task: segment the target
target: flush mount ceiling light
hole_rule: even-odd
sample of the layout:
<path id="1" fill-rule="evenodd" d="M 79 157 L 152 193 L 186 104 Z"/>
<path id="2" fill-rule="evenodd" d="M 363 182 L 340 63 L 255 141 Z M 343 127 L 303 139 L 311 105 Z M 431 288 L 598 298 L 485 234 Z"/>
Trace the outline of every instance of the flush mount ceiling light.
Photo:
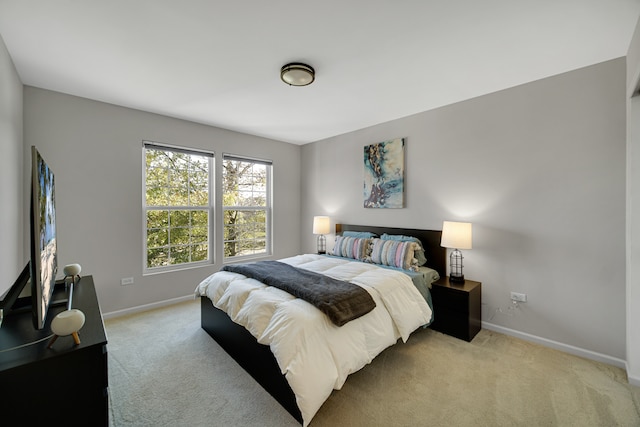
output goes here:
<path id="1" fill-rule="evenodd" d="M 301 63 L 290 63 L 281 67 L 281 77 L 282 81 L 291 86 L 305 86 L 311 84 L 315 78 L 315 71 L 311 66 Z"/>

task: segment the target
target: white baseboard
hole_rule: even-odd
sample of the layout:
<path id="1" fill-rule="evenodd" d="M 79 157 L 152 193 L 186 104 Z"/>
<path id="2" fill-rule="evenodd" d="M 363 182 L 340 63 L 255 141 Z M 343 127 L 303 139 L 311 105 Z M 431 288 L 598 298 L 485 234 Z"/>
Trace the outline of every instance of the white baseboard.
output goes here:
<path id="1" fill-rule="evenodd" d="M 526 333 L 508 328 L 483 321 L 482 327 L 490 330 L 539 344 L 561 351 L 588 359 L 604 363 L 627 370 L 626 361 L 618 358 L 584 349 L 567 344 L 555 341 Z M 633 383 L 630 377 L 628 382 L 633 385 L 638 385 Z M 633 380 L 638 382 L 638 379 Z"/>
<path id="2" fill-rule="evenodd" d="M 115 311 L 107 313 L 103 313 L 103 318 L 108 319 L 141 312 L 170 305 L 195 299 L 194 293 L 190 295 L 157 302 L 143 305 Z"/>

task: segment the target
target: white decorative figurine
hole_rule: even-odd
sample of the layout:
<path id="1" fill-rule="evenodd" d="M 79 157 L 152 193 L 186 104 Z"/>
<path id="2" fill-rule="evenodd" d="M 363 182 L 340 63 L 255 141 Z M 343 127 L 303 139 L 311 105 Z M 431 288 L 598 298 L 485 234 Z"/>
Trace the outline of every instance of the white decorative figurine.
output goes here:
<path id="1" fill-rule="evenodd" d="M 72 335 L 74 339 L 75 344 L 79 346 L 80 342 L 78 331 L 81 329 L 85 322 L 85 316 L 83 312 L 77 309 L 69 309 L 71 310 L 66 310 L 60 313 L 52 320 L 51 327 L 52 331 L 55 335 L 48 346 L 50 348 L 59 336 L 63 336 Z"/>
<path id="2" fill-rule="evenodd" d="M 65 275 L 64 282 L 69 276 L 71 279 L 68 290 L 69 294 L 67 309 L 59 314 L 52 320 L 51 325 L 52 332 L 55 334 L 53 338 L 49 343 L 48 348 L 52 346 L 59 336 L 65 336 L 72 335 L 76 346 L 80 344 L 78 332 L 85 323 L 85 316 L 83 312 L 77 309 L 71 309 L 74 286 L 76 282 L 76 277 L 80 279 L 81 266 L 78 264 L 69 264 L 64 267 L 63 271 Z"/>
<path id="3" fill-rule="evenodd" d="M 79 280 L 80 278 L 81 267 L 80 264 L 69 264 L 64 267 L 63 271 L 65 275 L 65 279 L 70 276 L 75 283 L 76 275 Z"/>

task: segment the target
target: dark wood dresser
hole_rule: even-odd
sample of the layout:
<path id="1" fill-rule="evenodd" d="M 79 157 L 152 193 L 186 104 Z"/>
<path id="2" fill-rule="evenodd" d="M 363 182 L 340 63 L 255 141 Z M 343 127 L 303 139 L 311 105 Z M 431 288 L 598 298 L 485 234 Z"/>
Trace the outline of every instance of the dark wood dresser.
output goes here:
<path id="1" fill-rule="evenodd" d="M 107 339 L 92 276 L 85 276 L 75 285 L 72 300 L 72 307 L 81 310 L 85 315 L 85 324 L 79 331 L 80 345 L 75 345 L 72 335 L 59 337 L 51 347 L 47 348 L 51 339 L 51 320 L 59 313 L 67 308 L 65 304 L 50 307 L 44 329 L 38 331 L 33 327 L 31 312 L 15 313 L 5 317 L 0 328 L 0 403 L 3 409 L 1 417 L 3 425 L 46 425 L 53 424 L 87 426 L 108 426 L 108 396 Z M 63 284 L 57 284 L 53 300 L 66 297 Z"/>

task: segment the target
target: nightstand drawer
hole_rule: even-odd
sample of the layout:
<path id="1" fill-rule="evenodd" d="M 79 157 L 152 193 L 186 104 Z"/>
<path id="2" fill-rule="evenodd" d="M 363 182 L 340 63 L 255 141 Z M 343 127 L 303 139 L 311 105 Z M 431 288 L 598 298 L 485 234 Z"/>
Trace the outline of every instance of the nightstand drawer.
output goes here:
<path id="1" fill-rule="evenodd" d="M 469 294 L 466 292 L 456 290 L 452 288 L 445 288 L 434 286 L 431 290 L 434 305 L 437 305 L 438 309 L 446 308 L 453 311 L 465 314 L 469 312 Z"/>

